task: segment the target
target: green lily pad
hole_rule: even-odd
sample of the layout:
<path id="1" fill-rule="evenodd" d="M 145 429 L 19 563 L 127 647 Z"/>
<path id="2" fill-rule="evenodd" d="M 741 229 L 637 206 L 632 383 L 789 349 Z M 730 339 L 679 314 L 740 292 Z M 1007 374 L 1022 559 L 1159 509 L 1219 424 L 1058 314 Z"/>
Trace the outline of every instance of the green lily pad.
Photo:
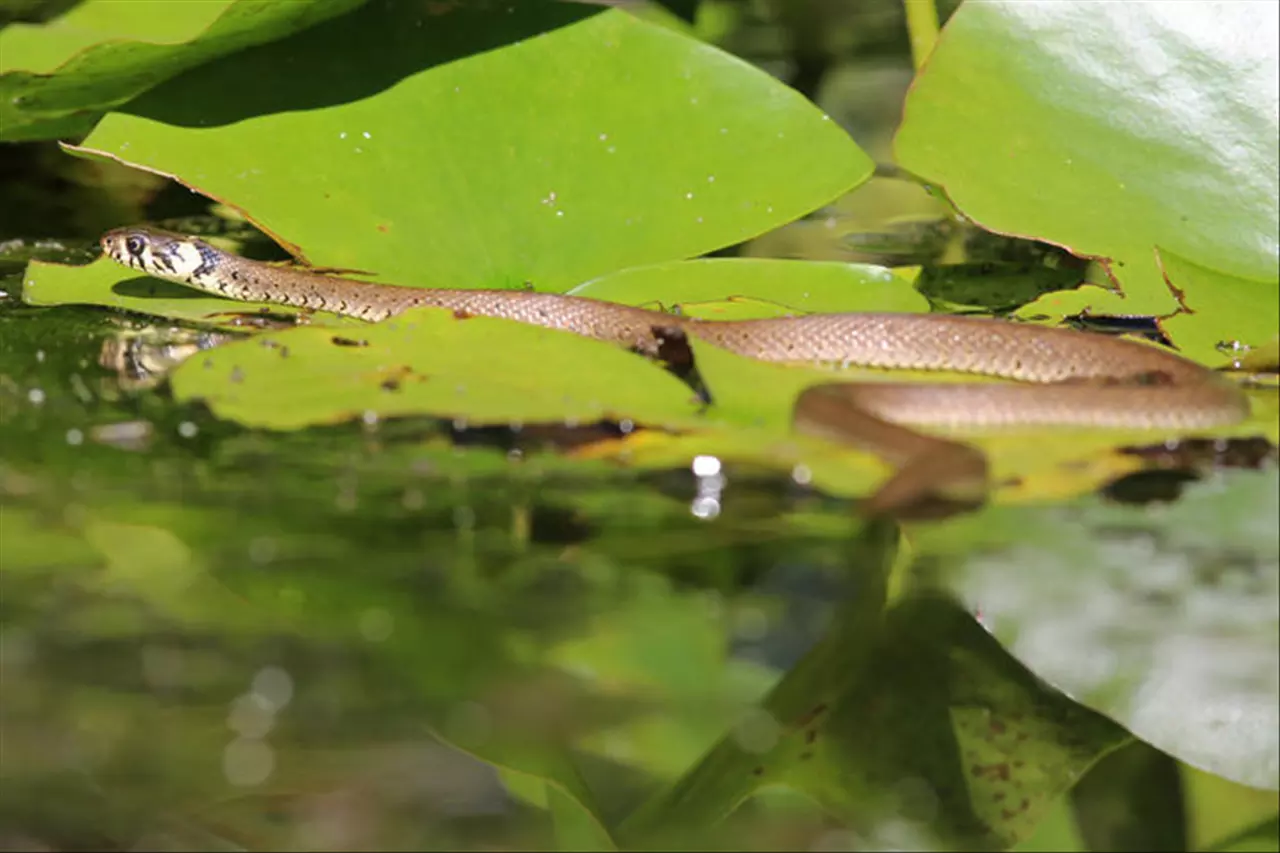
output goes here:
<path id="1" fill-rule="evenodd" d="M 1273 285 L 1234 276 L 1193 263 L 1166 250 L 1159 255 L 1170 285 L 1180 292 L 1183 304 L 1178 312 L 1162 319 L 1160 325 L 1170 339 L 1176 341 L 1180 354 L 1212 366 L 1219 366 L 1267 346 L 1274 348 L 1280 337 L 1275 330 L 1280 327 L 1280 300 L 1257 302 L 1259 291 Z M 1094 285 L 1086 285 L 1073 290 L 1046 294 L 1018 310 L 1015 315 L 1030 319 L 1059 318 L 1078 315 L 1103 314 L 1124 315 L 1134 313 L 1134 304 L 1121 294 Z"/>
<path id="2" fill-rule="evenodd" d="M 811 763 L 797 762 L 783 776 L 787 783 L 804 790 L 838 813 L 858 815 L 867 801 L 878 804 L 883 817 L 876 833 L 892 846 L 917 847 L 918 840 L 935 839 L 943 843 L 933 849 L 1007 849 L 1031 834 L 1049 809 L 1101 757 L 1131 738 L 1122 728 L 1045 685 L 1006 655 L 970 616 L 952 603 L 924 596 L 907 598 L 888 612 L 885 634 L 878 640 L 864 678 L 839 697 L 826 717 L 815 724 Z"/>
<path id="3" fill-rule="evenodd" d="M 1280 336 L 1280 300 L 1276 299 L 1275 286 L 1240 278 L 1196 264 L 1165 250 L 1161 254 L 1165 270 L 1171 280 L 1188 291 L 1187 306 L 1190 312 L 1177 314 L 1162 325 L 1165 331 L 1178 342 L 1184 353 L 1211 363 L 1222 364 L 1259 345 L 1274 344 Z M 1257 297 L 1260 290 L 1271 289 L 1272 299 L 1259 304 Z"/>
<path id="4" fill-rule="evenodd" d="M 894 148 L 901 165 L 942 186 L 963 212 L 994 231 L 1046 239 L 1082 255 L 1111 259 L 1110 268 L 1123 289 L 1123 298 L 1105 300 L 1112 313 L 1167 315 L 1180 308 L 1161 274 L 1158 257 L 1166 253 L 1233 278 L 1228 298 L 1232 307 L 1203 320 L 1216 336 L 1254 343 L 1275 333 L 1278 233 L 1275 66 L 1278 60 L 1276 6 L 1257 3 L 1214 5 L 1175 3 L 1069 4 L 979 3 L 965 5 L 952 17 L 909 98 Z M 1214 299 L 1218 283 L 1174 280 L 1192 311 Z"/>
<path id="5" fill-rule="evenodd" d="M 647 361 L 614 346 L 567 333 L 494 318 L 457 318 L 451 311 L 419 308 L 382 323 L 355 330 L 296 328 L 226 345 L 184 363 L 172 376 L 173 393 L 179 401 L 204 400 L 217 415 L 257 427 L 288 429 L 360 418 L 423 414 L 455 418 L 471 424 L 616 420 L 645 416 L 647 423 L 691 424 L 699 404 L 687 385 Z"/>
<path id="6" fill-rule="evenodd" d="M 74 136 L 87 132 L 108 109 L 185 70 L 213 58 L 276 39 L 352 10 L 365 0 L 325 0 L 308 3 L 280 3 L 255 0 L 207 0 L 197 3 L 173 3 L 162 0 L 84 0 L 56 19 L 43 24 L 12 24 L 0 32 L 0 139 L 7 141 Z"/>
<path id="7" fill-rule="evenodd" d="M 1133 740 L 1103 758 L 1070 792 L 1069 801 L 1083 843 L 1075 847 L 1079 850 L 1188 850 L 1201 849 L 1190 841 L 1187 801 L 1195 801 L 1193 793 L 1184 798 L 1181 767 L 1175 759 L 1140 740 Z"/>
<path id="8" fill-rule="evenodd" d="M 382 281 L 438 286 L 522 286 L 558 291 L 623 267 L 687 257 L 740 241 L 809 212 L 871 176 L 872 163 L 842 130 L 795 91 L 719 50 L 619 11 L 602 12 L 574 4 L 467 5 L 427 18 L 412 4 L 374 4 L 273 45 L 210 64 L 153 90 L 105 119 L 77 151 L 163 173 L 239 210 L 288 248 L 319 266 L 373 271 Z"/>
<path id="9" fill-rule="evenodd" d="M 859 681 L 874 659 L 877 638 L 882 637 L 888 578 L 898 556 L 898 533 L 892 525 L 873 524 L 862 527 L 852 551 L 857 557 L 856 590 L 834 618 L 831 630 L 788 672 L 757 707 L 749 711 L 707 751 L 701 760 L 672 784 L 663 787 L 627 816 L 616 832 L 628 846 L 660 847 L 663 839 L 678 839 L 691 829 L 715 825 L 765 785 L 779 780 L 767 770 L 782 771 L 799 761 L 811 742 L 806 730 L 825 721 L 831 700 Z"/>
<path id="10" fill-rule="evenodd" d="M 204 325 L 233 328 L 238 318 L 251 319 L 256 315 L 267 314 L 281 318 L 296 318 L 300 312 L 296 309 L 279 305 L 233 301 L 146 276 L 138 276 L 105 257 L 89 265 L 73 266 L 37 261 L 28 264 L 23 281 L 23 301 L 32 305 L 52 305 L 73 304 L 96 305 Z M 368 325 L 362 321 L 322 312 L 315 312 L 309 315 L 311 325 L 347 327 Z"/>
<path id="11" fill-rule="evenodd" d="M 1280 849 L 1280 814 L 1264 820 L 1208 848 L 1216 853 L 1258 853 Z"/>
<path id="12" fill-rule="evenodd" d="M 927 310 L 928 302 L 889 269 L 871 265 L 767 259 L 704 259 L 631 268 L 609 274 L 572 288 L 570 294 L 669 310 L 678 308 L 682 314 L 710 319 L 728 319 L 725 311 L 734 311 L 733 320 L 795 313 L 862 311 L 906 312 Z"/>
<path id="13" fill-rule="evenodd" d="M 861 588 L 820 642 L 684 776 L 657 793 L 618 828 L 622 839 L 650 846 L 689 827 L 707 827 L 767 786 L 783 785 L 811 796 L 867 846 L 919 849 L 981 849 L 1006 847 L 1027 836 L 1041 815 L 1098 757 L 1129 738 L 1121 728 L 1044 687 L 1008 657 L 967 615 L 951 604 L 927 596 L 906 598 L 884 611 L 886 578 L 894 557 L 895 527 L 868 527 L 855 550 Z"/>
<path id="14" fill-rule="evenodd" d="M 1278 612 L 1276 516 L 1279 479 L 1274 468 L 1264 472 L 1233 471 L 1187 488 L 1178 502 L 1131 508 L 1087 499 L 1054 511 L 1008 507 L 918 530 L 912 540 L 918 552 L 940 567 L 935 576 L 977 610 L 997 638 L 1036 675 L 1129 728 L 1135 735 L 1189 764 L 1253 787 L 1280 789 L 1280 719 L 1277 708 L 1280 649 L 1276 645 Z"/>

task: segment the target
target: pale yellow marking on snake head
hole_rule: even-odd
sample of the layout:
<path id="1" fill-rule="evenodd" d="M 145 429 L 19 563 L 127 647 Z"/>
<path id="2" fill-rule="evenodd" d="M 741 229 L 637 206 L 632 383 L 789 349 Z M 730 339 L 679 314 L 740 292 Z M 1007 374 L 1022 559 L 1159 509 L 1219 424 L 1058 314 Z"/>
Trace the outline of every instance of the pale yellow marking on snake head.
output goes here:
<path id="1" fill-rule="evenodd" d="M 123 228 L 110 231 L 103 235 L 100 241 L 103 251 L 116 262 L 159 278 L 189 285 L 200 285 L 206 276 L 213 272 L 217 263 L 218 253 L 206 243 L 195 238 L 148 229 Z"/>

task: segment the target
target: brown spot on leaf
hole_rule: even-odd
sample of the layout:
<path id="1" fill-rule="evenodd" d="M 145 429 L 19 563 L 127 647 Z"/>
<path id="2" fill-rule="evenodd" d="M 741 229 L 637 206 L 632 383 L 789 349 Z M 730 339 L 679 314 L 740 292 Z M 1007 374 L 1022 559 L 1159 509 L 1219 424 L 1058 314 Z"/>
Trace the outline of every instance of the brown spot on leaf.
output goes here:
<path id="1" fill-rule="evenodd" d="M 345 347 L 363 347 L 368 346 L 368 341 L 351 339 L 338 336 L 334 336 L 330 339 L 334 345 Z"/>
<path id="2" fill-rule="evenodd" d="M 989 724 L 990 731 L 994 734 L 998 735 L 1003 734 L 1007 731 L 1007 726 L 1002 722 L 998 720 L 991 720 Z"/>
<path id="3" fill-rule="evenodd" d="M 989 774 L 1002 781 L 1008 781 L 1010 778 L 1010 769 L 1008 763 L 996 763 L 998 764 L 982 765 L 975 764 L 971 769 L 971 774 L 976 777 L 980 778 Z"/>
<path id="4" fill-rule="evenodd" d="M 1182 312 L 1192 314 L 1197 313 L 1186 304 L 1185 291 L 1181 288 L 1174 284 L 1166 269 L 1163 258 L 1160 252 L 1156 250 L 1155 257 L 1156 262 L 1162 278 L 1167 288 L 1178 304 Z"/>
<path id="5" fill-rule="evenodd" d="M 828 709 L 828 704 L 824 702 L 817 705 L 797 718 L 794 724 L 797 728 L 802 728 L 807 726 Z"/>
<path id="6" fill-rule="evenodd" d="M 413 381 L 422 382 L 429 381 L 429 377 L 416 373 L 410 365 L 400 365 L 396 366 L 385 367 L 370 372 L 365 379 L 370 382 L 376 382 L 382 390 L 390 392 L 398 391 L 406 381 Z"/>

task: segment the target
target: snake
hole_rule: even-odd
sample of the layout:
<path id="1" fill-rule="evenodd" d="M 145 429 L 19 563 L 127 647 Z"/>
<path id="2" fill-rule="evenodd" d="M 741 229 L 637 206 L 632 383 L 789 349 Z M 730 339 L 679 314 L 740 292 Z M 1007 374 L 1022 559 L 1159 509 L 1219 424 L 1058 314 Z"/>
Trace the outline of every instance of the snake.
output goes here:
<path id="1" fill-rule="evenodd" d="M 821 313 L 739 320 L 702 319 L 580 296 L 515 289 L 430 288 L 366 282 L 309 269 L 252 260 L 219 249 L 200 239 L 145 226 L 109 230 L 99 241 L 105 254 L 124 266 L 221 297 L 330 312 L 377 323 L 419 306 L 449 309 L 458 315 L 504 318 L 615 344 L 649 356 L 658 356 L 667 340 L 692 338 L 752 359 L 785 363 L 826 363 L 873 368 L 960 372 L 1014 381 L 956 383 L 876 381 L 823 381 L 799 391 L 790 421 L 795 432 L 877 454 L 895 470 L 859 507 L 866 516 L 927 517 L 982 505 L 991 487 L 986 457 L 979 449 L 944 433 L 969 427 L 1068 426 L 1193 431 L 1236 424 L 1249 415 L 1249 401 L 1239 386 L 1212 369 L 1155 345 L 1063 327 L 1040 326 L 1001 319 L 938 313 Z"/>

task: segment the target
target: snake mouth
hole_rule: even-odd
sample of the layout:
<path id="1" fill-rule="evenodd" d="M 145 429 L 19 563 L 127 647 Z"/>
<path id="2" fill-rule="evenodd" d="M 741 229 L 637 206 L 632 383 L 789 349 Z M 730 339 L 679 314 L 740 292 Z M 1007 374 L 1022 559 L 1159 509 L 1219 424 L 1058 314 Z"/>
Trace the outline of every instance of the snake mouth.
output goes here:
<path id="1" fill-rule="evenodd" d="M 141 235 L 130 229 L 118 229 L 106 232 L 100 239 L 100 245 L 105 255 L 117 262 L 132 268 L 147 270 L 143 257 L 148 249 L 148 241 Z"/>
<path id="2" fill-rule="evenodd" d="M 118 262 L 126 262 L 119 252 L 118 247 L 112 232 L 108 232 L 100 237 L 99 244 L 103 254 Z"/>
<path id="3" fill-rule="evenodd" d="M 138 228 L 121 228 L 108 231 L 100 240 L 104 253 L 123 265 L 166 280 L 190 283 L 187 279 L 212 273 L 216 266 L 216 253 L 201 241 L 175 234 Z"/>

